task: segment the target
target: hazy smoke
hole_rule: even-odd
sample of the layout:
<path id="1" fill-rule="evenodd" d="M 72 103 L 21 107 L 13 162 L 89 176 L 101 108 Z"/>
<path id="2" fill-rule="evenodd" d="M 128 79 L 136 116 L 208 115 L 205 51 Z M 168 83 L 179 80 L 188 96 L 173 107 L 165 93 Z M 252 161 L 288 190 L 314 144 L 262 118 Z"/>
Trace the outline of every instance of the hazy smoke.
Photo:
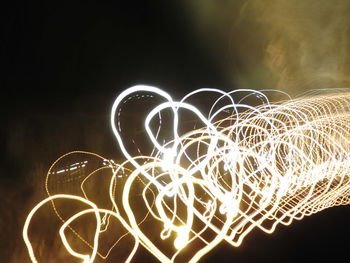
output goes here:
<path id="1" fill-rule="evenodd" d="M 350 57 L 349 53 L 350 35 L 350 0 L 337 0 L 333 1 L 323 0 L 296 1 L 282 0 L 261 1 L 257 0 L 226 1 L 204 0 L 206 1 L 186 1 L 186 14 L 192 18 L 194 23 L 193 30 L 211 49 L 214 57 L 220 61 L 223 70 L 232 83 L 241 88 L 250 88 L 254 89 L 267 88 L 281 89 L 287 91 L 293 95 L 300 94 L 304 90 L 348 86 L 350 79 Z"/>

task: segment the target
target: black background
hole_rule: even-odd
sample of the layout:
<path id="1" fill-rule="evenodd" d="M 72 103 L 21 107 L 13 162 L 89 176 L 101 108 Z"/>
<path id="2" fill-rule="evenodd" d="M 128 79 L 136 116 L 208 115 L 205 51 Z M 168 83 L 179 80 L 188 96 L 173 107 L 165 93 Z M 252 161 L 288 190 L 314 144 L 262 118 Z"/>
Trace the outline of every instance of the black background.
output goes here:
<path id="1" fill-rule="evenodd" d="M 10 262 L 14 252 L 24 245 L 21 240 L 20 233 L 24 217 L 36 200 L 30 200 L 38 186 L 33 183 L 32 176 L 40 176 L 59 155 L 75 149 L 86 150 L 117 159 L 119 153 L 110 129 L 108 120 L 111 103 L 121 91 L 135 84 L 148 84 L 160 87 L 179 98 L 189 91 L 199 88 L 212 87 L 228 90 L 234 89 L 215 63 L 214 54 L 205 49 L 204 45 L 192 34 L 188 19 L 180 5 L 173 1 L 25 1 L 16 0 L 1 8 L 1 109 L 1 148 L 3 152 L 0 164 L 1 186 L 1 227 L 2 237 L 0 252 L 3 262 Z M 280 225 L 273 235 L 267 235 L 257 230 L 250 233 L 241 247 L 233 248 L 223 244 L 204 257 L 201 262 L 336 262 L 342 257 L 347 261 L 350 229 L 349 223 L 350 211 L 346 206 L 327 210 L 286 227 Z M 138 254 L 135 262 L 143 262 L 142 254 Z"/>

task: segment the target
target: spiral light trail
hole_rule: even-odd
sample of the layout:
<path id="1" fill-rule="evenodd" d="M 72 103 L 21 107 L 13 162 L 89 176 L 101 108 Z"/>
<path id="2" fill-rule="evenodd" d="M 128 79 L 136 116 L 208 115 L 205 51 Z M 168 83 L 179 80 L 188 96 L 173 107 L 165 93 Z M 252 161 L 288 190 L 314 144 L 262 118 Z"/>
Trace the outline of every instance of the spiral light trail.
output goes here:
<path id="1" fill-rule="evenodd" d="M 112 106 L 111 125 L 119 146 L 126 159 L 124 163 L 117 164 L 96 154 L 85 152 L 71 152 L 58 159 L 49 170 L 46 180 L 46 189 L 48 197 L 36 205 L 29 214 L 24 225 L 23 236 L 32 262 L 39 262 L 30 239 L 30 226 L 37 212 L 51 205 L 61 224 L 58 233 L 68 254 L 87 263 L 93 263 L 97 257 L 106 258 L 124 236 L 131 236 L 134 244 L 125 262 L 131 261 L 139 246 L 143 246 L 161 262 L 176 262 L 187 253 L 186 247 L 191 247 L 191 255 L 186 258 L 188 262 L 196 262 L 221 242 L 227 242 L 233 246 L 240 246 L 245 236 L 256 227 L 271 234 L 278 224 L 289 225 L 294 219 L 298 220 L 327 208 L 350 204 L 350 93 L 344 92 L 293 99 L 289 98 L 280 103 L 273 104 L 268 101 L 267 92 L 240 90 L 229 92 L 213 89 L 196 90 L 177 102 L 167 93 L 157 88 L 148 86 L 135 86 L 121 93 Z M 153 146 L 148 155 L 133 156 L 124 141 L 121 117 L 123 105 L 131 96 L 156 97 L 162 101 L 150 110 L 144 122 L 145 131 Z M 52 189 L 53 178 L 63 180 L 65 171 L 72 171 L 91 165 L 92 161 L 74 164 L 58 170 L 59 164 L 71 156 L 79 156 L 95 160 L 95 167 L 79 177 L 75 191 L 58 192 Z M 113 220 L 118 221 L 120 227 L 126 231 L 107 251 L 101 252 L 99 244 L 103 234 L 114 231 L 110 225 Z M 76 228 L 74 222 L 87 215 L 95 217 L 92 238 L 86 239 Z M 107 201 L 102 202 L 94 199 L 104 193 L 93 194 L 100 186 L 88 187 L 89 180 L 99 181 L 101 171 L 109 171 L 107 178 L 108 185 L 104 194 Z M 85 208 L 68 216 L 63 216 L 64 212 L 56 203 L 60 200 L 83 203 Z M 188 101 L 203 96 L 218 96 L 206 114 Z M 183 131 L 183 119 L 189 116 L 200 124 L 200 128 Z M 251 95 L 262 101 L 261 105 L 254 107 L 244 103 Z M 89 247 L 89 253 L 82 253 L 75 245 L 78 241 Z M 164 141 L 161 137 L 166 122 L 171 124 L 166 133 L 172 138 Z M 154 221 L 157 228 L 150 230 L 145 227 L 149 221 Z M 238 94 L 246 94 L 237 100 Z M 164 119 L 165 112 L 171 116 Z M 69 231 L 70 239 L 65 236 Z"/>

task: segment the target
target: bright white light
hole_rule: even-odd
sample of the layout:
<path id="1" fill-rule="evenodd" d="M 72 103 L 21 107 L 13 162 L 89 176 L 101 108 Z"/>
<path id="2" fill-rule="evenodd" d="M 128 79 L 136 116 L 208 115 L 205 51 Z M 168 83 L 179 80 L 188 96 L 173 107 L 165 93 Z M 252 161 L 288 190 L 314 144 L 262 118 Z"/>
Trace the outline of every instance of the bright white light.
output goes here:
<path id="1" fill-rule="evenodd" d="M 269 103 L 268 97 L 262 92 L 250 90 L 238 90 L 229 92 L 213 89 L 202 89 L 194 91 L 177 101 L 164 91 L 154 87 L 141 85 L 133 87 L 121 93 L 114 102 L 111 114 L 112 129 L 126 161 L 120 164 L 92 153 L 81 152 L 99 159 L 103 165 L 85 177 L 80 187 L 83 197 L 67 195 L 51 195 L 48 187 L 49 177 L 67 171 L 62 169 L 54 173 L 48 173 L 45 186 L 49 197 L 34 207 L 26 220 L 23 235 L 32 261 L 37 262 L 28 235 L 30 223 L 36 211 L 49 201 L 53 205 L 54 211 L 63 224 L 59 233 L 65 248 L 72 257 L 80 258 L 86 263 L 92 263 L 97 255 L 106 259 L 114 245 L 104 256 L 98 251 L 98 240 L 100 233 L 108 231 L 109 217 L 116 218 L 134 239 L 136 243 L 126 262 L 130 262 L 140 243 L 161 262 L 173 263 L 185 247 L 195 240 L 202 244 L 188 262 L 194 263 L 220 243 L 224 241 L 236 247 L 240 245 L 247 234 L 257 227 L 268 233 L 272 233 L 278 224 L 289 225 L 295 219 L 300 219 L 329 207 L 350 204 L 350 160 L 349 156 L 350 148 L 350 92 L 290 100 L 276 104 Z M 160 98 L 162 102 L 152 108 L 144 121 L 147 138 L 153 145 L 150 156 L 132 156 L 121 136 L 122 129 L 120 120 L 124 103 L 134 96 L 141 100 L 140 94 L 148 93 Z M 94 213 L 96 218 L 95 240 L 91 244 L 76 233 L 76 238 L 91 247 L 90 255 L 81 254 L 73 250 L 65 236 L 65 230 L 72 221 L 87 213 Z M 109 192 L 105 194 L 110 199 L 109 209 L 99 208 L 89 197 L 94 195 L 86 190 L 84 183 L 100 169 L 110 169 L 111 173 Z M 160 112 L 167 109 L 173 113 L 172 130 L 165 132 L 173 138 L 164 146 L 159 137 L 162 125 L 155 134 L 150 127 L 153 116 L 161 116 Z M 64 221 L 54 205 L 57 198 L 71 199 L 85 203 L 92 208 L 77 213 Z M 220 98 L 208 106 L 207 115 L 189 102 L 191 97 L 213 92 Z M 181 134 L 178 129 L 185 114 L 190 114 L 196 123 L 201 125 L 198 129 Z M 141 195 L 144 201 L 134 207 L 145 206 L 149 212 L 145 218 L 139 219 L 135 214 L 131 198 L 134 194 Z M 158 234 L 163 242 L 169 242 L 175 249 L 170 257 L 159 248 L 148 236 Z M 164 229 L 153 229 L 148 234 L 142 227 L 143 221 L 152 219 L 164 223 Z M 256 107 L 247 105 L 243 101 L 252 94 L 260 98 L 265 104 Z M 87 165 L 85 161 L 67 167 L 72 170 Z M 143 188 L 136 193 L 133 186 L 137 181 Z M 115 191 L 118 183 L 123 183 L 123 191 Z M 228 104 L 219 107 L 225 99 Z M 118 193 L 120 200 L 115 200 Z M 126 180 L 116 180 L 122 177 Z"/>
<path id="2" fill-rule="evenodd" d="M 174 242 L 174 244 L 175 248 L 179 250 L 186 246 L 188 242 L 189 236 L 189 232 L 186 226 L 181 226 L 183 227 L 179 227 L 177 231 L 177 237 Z"/>
<path id="3" fill-rule="evenodd" d="M 175 158 L 177 154 L 175 150 L 171 149 L 165 149 L 163 154 L 163 158 L 162 167 L 163 171 L 169 171 L 173 167 L 174 161 Z"/>

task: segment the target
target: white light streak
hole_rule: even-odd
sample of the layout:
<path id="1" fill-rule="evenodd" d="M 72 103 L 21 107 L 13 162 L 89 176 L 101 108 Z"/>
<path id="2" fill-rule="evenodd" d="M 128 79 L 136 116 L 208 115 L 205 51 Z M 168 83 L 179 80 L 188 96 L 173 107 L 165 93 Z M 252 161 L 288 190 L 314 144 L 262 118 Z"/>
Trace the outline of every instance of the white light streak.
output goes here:
<path id="1" fill-rule="evenodd" d="M 72 257 L 80 258 L 84 263 L 92 263 L 96 257 L 106 258 L 118 241 L 103 256 L 98 247 L 100 233 L 108 231 L 109 218 L 113 217 L 130 233 L 136 243 L 126 262 L 131 260 L 140 244 L 162 262 L 173 263 L 185 247 L 200 243 L 187 262 L 194 263 L 224 240 L 236 248 L 255 227 L 272 234 L 278 224 L 289 225 L 295 220 L 333 206 L 350 204 L 350 128 L 350 92 L 338 93 L 293 100 L 289 98 L 283 103 L 271 104 L 263 91 L 241 90 L 226 92 L 215 89 L 204 89 L 193 91 L 178 101 L 159 88 L 141 85 L 126 90 L 119 95 L 113 105 L 111 115 L 112 129 L 126 161 L 119 164 L 95 154 L 80 152 L 99 159 L 102 166 L 87 174 L 81 184 L 81 195 L 51 194 L 48 186 L 49 176 L 90 166 L 88 161 L 78 162 L 47 175 L 46 186 L 48 197 L 33 208 L 27 218 L 23 231 L 23 237 L 32 261 L 38 262 L 28 235 L 29 226 L 36 212 L 49 202 L 53 205 L 55 214 L 62 222 L 59 234 L 65 248 Z M 149 141 L 154 145 L 150 156 L 132 156 L 121 136 L 122 107 L 133 96 L 138 99 L 159 97 L 163 100 L 150 110 L 143 123 Z M 65 231 L 71 223 L 87 213 L 94 213 L 96 220 L 92 245 L 76 233 L 76 238 L 89 245 L 92 253 L 82 254 L 74 250 L 65 235 Z M 99 207 L 87 191 L 86 182 L 96 173 L 104 168 L 111 172 L 108 196 L 110 209 Z M 55 205 L 56 199 L 65 199 L 83 202 L 91 207 L 75 214 L 64 221 Z M 167 132 L 173 139 L 163 144 L 159 134 L 163 127 L 151 128 L 152 119 L 169 109 L 173 115 L 171 129 Z M 195 106 L 189 103 L 189 99 L 205 92 L 220 97 L 209 106 L 207 116 Z M 179 128 L 184 115 L 189 113 L 202 127 L 182 134 Z M 148 214 L 140 219 L 132 199 L 133 194 L 142 196 L 139 206 L 147 208 Z M 147 232 L 141 225 L 147 220 L 160 221 L 164 227 Z M 169 251 L 162 251 L 151 236 L 159 235 L 161 241 L 170 243 Z M 256 107 L 248 105 L 246 101 L 254 93 L 264 104 Z M 142 184 L 142 191 L 134 192 L 134 186 Z M 123 190 L 118 192 L 116 186 L 122 182 Z M 65 155 L 55 162 L 53 166 L 60 160 L 78 152 Z M 222 106 L 224 99 L 228 104 Z"/>

